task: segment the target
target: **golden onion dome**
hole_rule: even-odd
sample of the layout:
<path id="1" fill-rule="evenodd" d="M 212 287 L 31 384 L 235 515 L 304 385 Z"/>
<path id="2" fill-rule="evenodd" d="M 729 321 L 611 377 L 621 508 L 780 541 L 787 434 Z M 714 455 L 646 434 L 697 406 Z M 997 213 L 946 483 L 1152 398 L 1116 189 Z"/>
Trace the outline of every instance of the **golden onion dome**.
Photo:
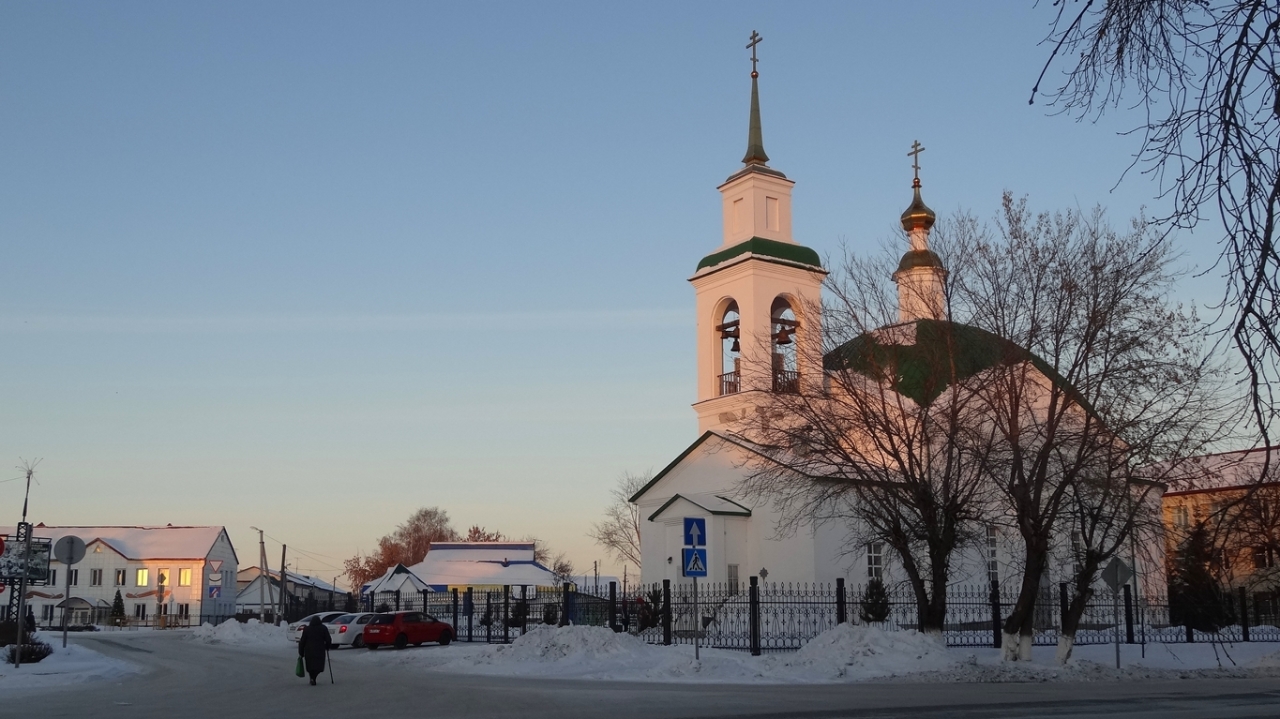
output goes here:
<path id="1" fill-rule="evenodd" d="M 917 177 L 913 182 L 914 198 L 910 206 L 902 213 L 901 218 L 902 225 L 905 231 L 909 232 L 915 229 L 931 229 L 936 220 L 936 215 L 923 201 L 921 195 L 921 184 Z"/>

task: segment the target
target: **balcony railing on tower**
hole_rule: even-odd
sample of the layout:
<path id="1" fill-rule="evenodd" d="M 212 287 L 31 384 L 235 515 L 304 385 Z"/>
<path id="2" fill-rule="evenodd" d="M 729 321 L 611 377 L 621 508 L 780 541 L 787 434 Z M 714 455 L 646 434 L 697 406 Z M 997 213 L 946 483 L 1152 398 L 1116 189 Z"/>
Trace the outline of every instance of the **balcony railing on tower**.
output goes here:
<path id="1" fill-rule="evenodd" d="M 775 370 L 773 376 L 773 391 L 777 393 L 782 393 L 799 394 L 799 371 Z"/>
<path id="2" fill-rule="evenodd" d="M 722 396 L 736 393 L 740 391 L 740 374 L 737 370 L 719 375 L 719 394 Z"/>

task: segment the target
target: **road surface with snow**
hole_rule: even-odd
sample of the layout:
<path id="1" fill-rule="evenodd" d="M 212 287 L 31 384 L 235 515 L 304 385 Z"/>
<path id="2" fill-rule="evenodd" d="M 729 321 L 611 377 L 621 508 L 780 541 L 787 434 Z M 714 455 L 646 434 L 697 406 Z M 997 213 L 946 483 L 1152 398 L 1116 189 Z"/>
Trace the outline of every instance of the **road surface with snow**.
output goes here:
<path id="1" fill-rule="evenodd" d="M 456 645 L 378 651 L 346 650 L 333 652 L 336 684 L 312 687 L 292 674 L 296 649 L 285 641 L 265 641 L 236 634 L 197 636 L 189 631 L 87 634 L 73 640 L 85 648 L 140 667 L 139 673 L 57 688 L 14 689 L 0 694 L 0 715 L 36 716 L 18 708 L 38 709 L 39 717 L 152 718 L 224 719 L 228 711 L 243 717 L 444 717 L 657 719 L 663 717 L 805 717 L 815 719 L 847 717 L 1095 717 L 1101 715 L 1162 719 L 1275 716 L 1280 713 L 1280 680 L 1272 677 L 1188 679 L 1165 678 L 1136 681 L 1034 681 L 990 683 L 914 680 L 910 677 L 856 682 L 774 683 L 786 679 L 740 677 L 732 684 L 704 681 L 622 681 L 494 674 L 493 668 L 527 661 L 509 648 Z M 557 643 L 544 636 L 539 642 L 526 642 L 527 652 L 554 651 Z M 456 673 L 466 667 L 485 669 L 490 673 Z M 783 657 L 771 661 L 788 667 Z"/>

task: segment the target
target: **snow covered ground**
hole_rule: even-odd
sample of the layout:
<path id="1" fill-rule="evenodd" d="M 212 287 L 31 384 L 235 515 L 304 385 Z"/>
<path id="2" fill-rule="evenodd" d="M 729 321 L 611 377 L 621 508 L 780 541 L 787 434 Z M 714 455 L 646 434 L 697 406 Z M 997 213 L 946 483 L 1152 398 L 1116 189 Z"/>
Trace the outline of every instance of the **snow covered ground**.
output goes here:
<path id="1" fill-rule="evenodd" d="M 55 653 L 39 662 L 15 668 L 10 664 L 0 665 L 0 694 L 19 690 L 42 689 L 89 682 L 120 679 L 143 671 L 138 665 L 104 655 L 90 649 L 70 643 L 64 650 L 59 641 L 50 641 Z"/>
<path id="2" fill-rule="evenodd" d="M 923 635 L 909 631 L 885 632 L 873 627 L 843 625 L 822 634 L 799 651 L 753 657 L 744 652 L 704 649 L 697 661 L 691 646 L 650 646 L 633 637 L 597 627 L 538 627 L 509 645 L 472 645 L 430 646 L 402 651 L 349 650 L 335 655 L 335 661 L 400 665 L 442 672 L 513 676 L 634 681 L 819 683 L 869 681 L 964 682 L 1121 681 L 1188 678 L 1280 676 L 1280 645 L 1259 643 L 1224 645 L 1199 644 L 1147 645 L 1144 659 L 1139 645 L 1122 645 L 1122 670 L 1115 670 L 1113 646 L 1077 646 L 1073 660 L 1066 668 L 1054 664 L 1054 647 L 1035 648 L 1032 662 L 1017 664 L 1001 663 L 998 650 L 945 648 Z"/>

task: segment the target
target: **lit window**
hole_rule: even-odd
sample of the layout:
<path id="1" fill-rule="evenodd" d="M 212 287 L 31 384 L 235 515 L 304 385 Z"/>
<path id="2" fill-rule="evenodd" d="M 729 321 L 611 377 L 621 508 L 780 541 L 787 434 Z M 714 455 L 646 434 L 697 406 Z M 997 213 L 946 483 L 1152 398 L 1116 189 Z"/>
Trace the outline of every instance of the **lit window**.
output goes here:
<path id="1" fill-rule="evenodd" d="M 1253 550 L 1253 564 L 1255 569 L 1266 569 L 1272 566 L 1274 557 L 1273 553 L 1266 547 L 1255 547 Z"/>
<path id="2" fill-rule="evenodd" d="M 185 587 L 191 585 L 191 568 L 181 568 L 179 570 L 178 585 Z"/>
<path id="3" fill-rule="evenodd" d="M 157 586 L 167 586 L 170 584 L 169 577 L 171 572 L 167 569 L 159 569 L 157 575 Z"/>
<path id="4" fill-rule="evenodd" d="M 141 587 L 149 586 L 149 570 L 145 568 L 136 569 L 136 586 Z"/>
<path id="5" fill-rule="evenodd" d="M 883 556 L 884 542 L 873 542 L 868 545 L 867 560 L 867 575 L 868 579 L 883 580 Z"/>
<path id="6" fill-rule="evenodd" d="M 1188 507 L 1184 504 L 1180 504 L 1174 508 L 1174 525 L 1180 528 L 1186 528 L 1190 525 Z"/>

